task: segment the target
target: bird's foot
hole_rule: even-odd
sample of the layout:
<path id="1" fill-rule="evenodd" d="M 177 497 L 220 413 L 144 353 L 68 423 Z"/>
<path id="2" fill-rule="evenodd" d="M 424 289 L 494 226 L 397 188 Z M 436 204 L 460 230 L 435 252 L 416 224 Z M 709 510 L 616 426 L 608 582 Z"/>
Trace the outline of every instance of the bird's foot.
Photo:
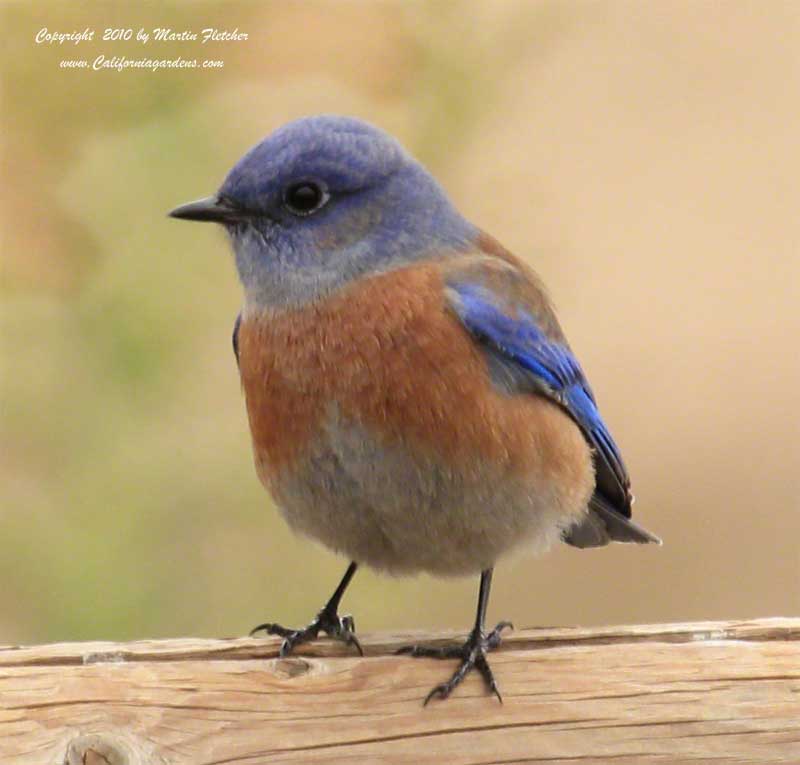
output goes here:
<path id="1" fill-rule="evenodd" d="M 398 650 L 397 654 L 405 654 L 414 657 L 422 657 L 442 659 L 460 658 L 461 663 L 449 680 L 434 687 L 427 696 L 424 702 L 424 706 L 435 696 L 445 700 L 471 670 L 478 669 L 490 691 L 496 695 L 499 701 L 503 701 L 487 659 L 487 654 L 501 643 L 503 629 L 514 627 L 509 621 L 502 621 L 487 635 L 479 628 L 473 629 L 463 646 L 439 648 L 420 646 L 407 646 Z"/>
<path id="2" fill-rule="evenodd" d="M 309 642 L 317 638 L 321 631 L 330 637 L 355 647 L 359 654 L 363 656 L 363 650 L 355 634 L 355 624 L 352 615 L 339 616 L 336 611 L 325 608 L 320 611 L 312 622 L 305 628 L 294 630 L 272 623 L 263 623 L 251 630 L 250 635 L 263 631 L 270 635 L 276 635 L 284 638 L 279 653 L 280 658 L 288 656 L 296 646 Z"/>

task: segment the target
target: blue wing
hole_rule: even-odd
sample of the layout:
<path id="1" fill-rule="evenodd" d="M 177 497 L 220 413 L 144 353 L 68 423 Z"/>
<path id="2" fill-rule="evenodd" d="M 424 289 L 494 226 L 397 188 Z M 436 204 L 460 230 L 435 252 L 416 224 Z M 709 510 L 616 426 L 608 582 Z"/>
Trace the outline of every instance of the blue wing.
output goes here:
<path id="1" fill-rule="evenodd" d="M 659 541 L 654 536 L 629 521 L 633 497 L 630 490 L 630 479 L 621 454 L 600 414 L 594 395 L 580 366 L 563 336 L 545 295 L 529 275 L 503 262 L 501 279 L 496 263 L 484 273 L 474 266 L 453 270 L 447 279 L 449 304 L 465 327 L 486 353 L 494 380 L 510 394 L 533 393 L 544 396 L 561 406 L 580 428 L 593 450 L 597 486 L 589 506 L 594 512 L 585 524 L 565 536 L 566 540 L 577 546 L 592 546 L 606 543 L 611 539 L 622 541 Z"/>
<path id="2" fill-rule="evenodd" d="M 507 315 L 497 304 L 497 297 L 480 285 L 460 283 L 450 286 L 458 298 L 454 303 L 455 310 L 464 325 L 473 336 L 492 351 L 495 364 L 513 364 L 507 372 L 517 378 L 517 385 L 531 388 L 562 406 L 578 425 L 611 476 L 604 476 L 605 470 L 598 470 L 598 479 L 610 485 L 604 487 L 618 510 L 626 517 L 630 516 L 630 480 L 619 450 L 601 416 L 591 389 L 577 360 L 564 343 L 548 339 L 533 316 L 520 308 L 514 316 Z"/>

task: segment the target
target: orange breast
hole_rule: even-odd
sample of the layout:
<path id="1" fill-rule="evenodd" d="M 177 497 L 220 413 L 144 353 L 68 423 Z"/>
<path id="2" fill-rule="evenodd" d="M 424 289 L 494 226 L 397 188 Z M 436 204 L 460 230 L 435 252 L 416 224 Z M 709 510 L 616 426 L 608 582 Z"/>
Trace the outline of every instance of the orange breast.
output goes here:
<path id="1" fill-rule="evenodd" d="M 455 464 L 477 459 L 494 462 L 501 471 L 519 475 L 532 470 L 579 483 L 586 468 L 588 450 L 577 428 L 556 406 L 536 396 L 508 396 L 494 389 L 481 351 L 455 317 L 445 309 L 442 278 L 437 264 L 426 264 L 365 279 L 316 305 L 277 314 L 244 315 L 239 334 L 240 367 L 259 473 L 266 479 L 305 454 L 311 440 L 323 437 L 323 422 L 331 407 L 336 406 L 340 416 L 366 427 L 377 438 L 412 449 L 427 450 Z"/>

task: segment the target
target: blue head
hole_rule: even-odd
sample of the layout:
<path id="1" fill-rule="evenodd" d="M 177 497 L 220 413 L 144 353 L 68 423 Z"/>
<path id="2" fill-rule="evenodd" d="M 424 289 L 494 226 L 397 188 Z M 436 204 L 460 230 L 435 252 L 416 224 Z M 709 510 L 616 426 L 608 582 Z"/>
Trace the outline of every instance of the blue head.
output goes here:
<path id="1" fill-rule="evenodd" d="M 171 213 L 174 217 L 223 223 L 232 240 L 238 270 L 249 306 L 276 307 L 302 304 L 326 294 L 362 276 L 394 268 L 442 252 L 467 246 L 477 230 L 459 215 L 435 180 L 390 135 L 354 118 L 319 116 L 294 121 L 277 130 L 248 152 L 230 172 L 216 196 L 180 207 Z"/>

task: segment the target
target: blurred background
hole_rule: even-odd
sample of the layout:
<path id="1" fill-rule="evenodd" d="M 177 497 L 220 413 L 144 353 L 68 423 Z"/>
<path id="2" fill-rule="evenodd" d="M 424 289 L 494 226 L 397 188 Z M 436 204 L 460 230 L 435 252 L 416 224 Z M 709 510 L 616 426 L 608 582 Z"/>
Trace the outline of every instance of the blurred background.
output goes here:
<path id="1" fill-rule="evenodd" d="M 330 594 L 347 562 L 288 532 L 256 479 L 230 334 L 241 296 L 223 231 L 166 219 L 172 206 L 211 193 L 245 150 L 288 119 L 324 111 L 360 116 L 396 134 L 446 186 L 461 211 L 531 263 L 545 279 L 634 477 L 637 519 L 666 540 L 662 549 L 622 546 L 584 552 L 562 546 L 541 559 L 522 556 L 500 564 L 489 616 L 513 619 L 518 626 L 611 623 L 793 615 L 800 613 L 800 98 L 800 6 L 794 2 L 363 2 L 304 2 L 149 5 L 36 3 L 3 5 L 2 98 L 2 454 L 0 464 L 0 642 L 241 635 L 265 619 L 304 625 Z M 478 580 L 391 579 L 363 571 L 344 599 L 361 629 L 469 627 L 473 617 Z M 99 41 L 105 28 L 239 29 L 250 36 L 246 42 L 148 44 Z M 99 55 L 224 60 L 223 69 L 65 71 L 61 59 Z M 96 28 L 93 43 L 36 46 L 34 36 L 43 26 L 54 32 Z"/>

